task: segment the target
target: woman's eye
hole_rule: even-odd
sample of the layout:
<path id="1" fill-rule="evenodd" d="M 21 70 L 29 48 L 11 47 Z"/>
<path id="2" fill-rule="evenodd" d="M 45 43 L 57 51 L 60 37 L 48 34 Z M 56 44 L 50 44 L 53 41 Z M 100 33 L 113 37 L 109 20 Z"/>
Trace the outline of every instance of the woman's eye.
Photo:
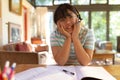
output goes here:
<path id="1" fill-rule="evenodd" d="M 60 23 L 61 22 L 65 21 L 64 17 L 63 19 L 60 19 Z"/>
<path id="2" fill-rule="evenodd" d="M 72 18 L 74 17 L 70 15 L 67 17 Z"/>

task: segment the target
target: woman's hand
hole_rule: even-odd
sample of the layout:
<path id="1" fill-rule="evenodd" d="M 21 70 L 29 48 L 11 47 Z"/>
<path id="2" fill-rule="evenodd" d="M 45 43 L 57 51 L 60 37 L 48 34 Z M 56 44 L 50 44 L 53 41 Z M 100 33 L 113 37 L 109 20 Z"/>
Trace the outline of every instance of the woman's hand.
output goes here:
<path id="1" fill-rule="evenodd" d="M 77 38 L 78 38 L 78 36 L 80 32 L 81 27 L 80 22 L 81 21 L 77 21 L 73 26 L 74 29 L 72 35 L 72 39 Z"/>
<path id="2" fill-rule="evenodd" d="M 57 27 L 61 34 L 63 34 L 66 38 L 70 38 L 71 36 L 71 34 L 66 31 L 65 30 L 63 27 L 64 26 L 61 22 L 60 24 L 60 21 L 57 22 Z"/>

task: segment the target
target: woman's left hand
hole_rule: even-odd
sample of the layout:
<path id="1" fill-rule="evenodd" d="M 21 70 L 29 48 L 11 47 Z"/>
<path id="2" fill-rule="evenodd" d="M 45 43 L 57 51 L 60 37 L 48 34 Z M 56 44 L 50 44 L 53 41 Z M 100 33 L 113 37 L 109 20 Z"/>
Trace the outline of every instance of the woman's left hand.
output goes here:
<path id="1" fill-rule="evenodd" d="M 77 38 L 80 32 L 81 27 L 80 22 L 81 21 L 77 21 L 73 26 L 74 29 L 72 34 L 72 38 Z"/>

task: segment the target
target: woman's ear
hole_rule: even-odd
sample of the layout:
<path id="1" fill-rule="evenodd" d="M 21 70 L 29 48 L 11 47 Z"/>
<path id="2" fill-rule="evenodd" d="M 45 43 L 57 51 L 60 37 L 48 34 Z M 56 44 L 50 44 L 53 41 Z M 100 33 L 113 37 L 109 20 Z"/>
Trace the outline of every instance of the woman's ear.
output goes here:
<path id="1" fill-rule="evenodd" d="M 60 21 L 58 21 L 57 20 L 56 25 L 59 25 L 60 23 Z"/>
<path id="2" fill-rule="evenodd" d="M 77 16 L 76 23 L 79 21 L 79 18 Z"/>

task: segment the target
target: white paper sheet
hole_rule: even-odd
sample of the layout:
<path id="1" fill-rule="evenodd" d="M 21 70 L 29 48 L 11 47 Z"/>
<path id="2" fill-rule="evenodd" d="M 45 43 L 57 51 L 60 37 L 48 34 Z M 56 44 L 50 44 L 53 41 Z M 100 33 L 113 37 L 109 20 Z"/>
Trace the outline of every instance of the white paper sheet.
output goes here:
<path id="1" fill-rule="evenodd" d="M 103 67 L 99 67 L 87 66 L 82 67 L 84 66 L 76 66 L 76 69 L 75 67 L 78 79 L 79 80 L 80 80 L 84 77 L 91 77 L 98 78 L 104 80 L 116 80 L 113 76 L 106 71 Z"/>
<path id="2" fill-rule="evenodd" d="M 72 76 L 67 74 L 62 71 L 58 69 L 44 68 L 38 67 L 40 68 L 34 68 L 21 72 L 16 74 L 15 76 L 15 80 L 74 80 Z"/>
<path id="3" fill-rule="evenodd" d="M 15 80 L 80 80 L 84 77 L 93 77 L 98 78 L 104 80 L 117 80 L 111 75 L 102 67 L 86 66 L 47 66 L 46 68 L 42 67 L 32 68 L 22 72 L 16 74 L 15 76 Z M 66 72 L 62 71 L 64 70 L 68 71 Z M 74 75 L 72 74 L 71 73 L 71 72 L 75 74 Z"/>
<path id="4" fill-rule="evenodd" d="M 38 68 L 33 68 L 23 71 L 19 73 L 15 74 L 15 80 L 30 80 L 37 76 L 39 73 L 39 75 L 46 71 L 46 68 L 40 67 L 36 67 Z"/>

